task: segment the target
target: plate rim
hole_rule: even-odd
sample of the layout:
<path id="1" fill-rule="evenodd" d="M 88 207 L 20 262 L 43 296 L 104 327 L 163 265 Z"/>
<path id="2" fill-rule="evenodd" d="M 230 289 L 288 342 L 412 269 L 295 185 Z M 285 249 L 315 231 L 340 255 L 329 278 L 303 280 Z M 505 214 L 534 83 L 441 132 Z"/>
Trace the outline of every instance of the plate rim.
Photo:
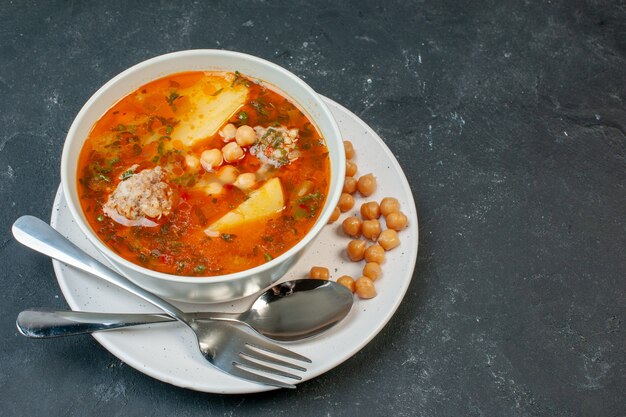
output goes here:
<path id="1" fill-rule="evenodd" d="M 419 250 L 419 227 L 417 210 L 413 194 L 403 169 L 389 148 L 379 135 L 357 115 L 345 107 L 333 100 L 320 94 L 321 99 L 331 108 L 336 108 L 354 120 L 374 138 L 382 147 L 394 168 L 401 174 L 399 178 L 401 185 L 408 193 L 409 198 L 410 212 L 415 214 L 408 226 L 415 232 L 415 250 L 410 253 L 409 267 L 410 271 L 409 278 L 404 281 L 403 286 L 396 290 L 397 295 L 396 300 L 386 311 L 385 318 L 364 337 L 357 346 L 342 355 L 338 355 L 316 370 L 307 372 L 297 384 L 310 380 L 340 365 L 352 357 L 365 347 L 373 338 L 377 336 L 393 317 L 404 298 L 412 281 Z M 235 386 L 227 390 L 213 390 L 187 383 L 179 378 L 170 376 L 166 373 L 152 367 L 146 368 L 143 364 L 128 357 L 124 350 L 119 348 L 107 340 L 107 332 L 91 334 L 105 349 L 129 366 L 142 373 L 160 381 L 179 387 L 201 392 L 221 394 L 247 394 L 272 391 L 279 388 L 255 384 L 251 382 L 242 387 Z M 78 303 L 73 299 L 71 289 L 60 277 L 63 273 L 61 262 L 53 260 L 53 268 L 60 288 L 66 301 L 72 310 L 80 310 Z M 60 184 L 53 203 L 50 224 L 56 228 L 59 209 L 56 210 L 64 195 Z"/>

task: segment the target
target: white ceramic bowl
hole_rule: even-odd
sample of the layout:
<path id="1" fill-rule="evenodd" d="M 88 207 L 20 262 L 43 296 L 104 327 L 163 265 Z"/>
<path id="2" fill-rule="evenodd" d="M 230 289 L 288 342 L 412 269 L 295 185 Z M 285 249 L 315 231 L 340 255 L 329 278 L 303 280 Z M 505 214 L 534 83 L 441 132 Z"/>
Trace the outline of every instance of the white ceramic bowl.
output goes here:
<path id="1" fill-rule="evenodd" d="M 220 50 L 191 50 L 172 53 L 156 57 L 135 65 L 115 77 L 98 90 L 87 102 L 80 111 L 69 129 L 64 146 L 61 165 L 61 179 L 68 206 L 79 227 L 97 249 L 123 274 L 140 286 L 162 297 L 185 302 L 202 303 L 226 301 L 246 296 L 270 285 L 282 277 L 298 258 L 304 247 L 312 241 L 327 222 L 340 197 L 345 173 L 345 154 L 339 129 L 329 110 L 318 95 L 298 77 L 279 66 L 265 60 L 245 54 Z M 144 84 L 171 74 L 188 71 L 206 71 L 238 71 L 254 79 L 258 79 L 284 94 L 297 103 L 318 128 L 328 147 L 331 167 L 331 179 L 328 196 L 318 220 L 300 242 L 286 252 L 267 263 L 245 271 L 226 275 L 205 278 L 178 276 L 157 272 L 140 266 L 122 258 L 104 244 L 92 230 L 83 213 L 78 199 L 77 180 L 77 162 L 82 147 L 94 123 L 115 103 Z"/>

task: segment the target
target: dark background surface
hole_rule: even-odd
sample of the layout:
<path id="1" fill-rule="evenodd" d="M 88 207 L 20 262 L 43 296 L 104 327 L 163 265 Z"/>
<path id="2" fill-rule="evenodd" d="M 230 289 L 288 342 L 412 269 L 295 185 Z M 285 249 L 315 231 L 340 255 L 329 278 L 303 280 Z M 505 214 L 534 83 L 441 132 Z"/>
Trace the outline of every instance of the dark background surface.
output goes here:
<path id="1" fill-rule="evenodd" d="M 565 416 L 625 416 L 626 196 L 626 7 L 623 1 L 455 1 L 401 2 L 218 2 L 210 7 L 207 2 L 2 2 L 0 8 L 0 308 L 0 416 L 282 415 Z M 365 348 L 341 366 L 293 390 L 243 396 L 210 395 L 174 387 L 148 377 L 121 363 L 89 336 L 36 342 L 19 336 L 13 323 L 20 310 L 32 306 L 67 308 L 54 277 L 50 261 L 21 247 L 11 238 L 10 225 L 19 216 L 27 213 L 48 219 L 59 180 L 60 155 L 65 133 L 83 103 L 106 81 L 129 66 L 159 54 L 189 48 L 224 48 L 260 56 L 292 70 L 319 92 L 350 108 L 378 132 L 396 155 L 412 186 L 420 219 L 420 249 L 414 277 L 404 302 L 386 328 Z"/>

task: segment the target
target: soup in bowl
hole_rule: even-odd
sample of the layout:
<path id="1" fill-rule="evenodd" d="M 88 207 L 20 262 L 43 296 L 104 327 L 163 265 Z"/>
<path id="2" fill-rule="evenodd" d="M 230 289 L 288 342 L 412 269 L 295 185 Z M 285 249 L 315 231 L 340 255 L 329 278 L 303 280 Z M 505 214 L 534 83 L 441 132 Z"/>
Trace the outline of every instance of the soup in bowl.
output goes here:
<path id="1" fill-rule="evenodd" d="M 67 136 L 62 159 L 62 182 L 69 208 L 84 233 L 118 270 L 142 287 L 167 298 L 189 302 L 216 302 L 242 297 L 270 285 L 284 275 L 304 248 L 325 225 L 340 196 L 345 169 L 345 158 L 342 141 L 336 124 L 322 100 L 304 82 L 280 67 L 255 57 L 227 51 L 199 50 L 174 53 L 148 60 L 120 74 L 95 93 L 79 113 Z"/>

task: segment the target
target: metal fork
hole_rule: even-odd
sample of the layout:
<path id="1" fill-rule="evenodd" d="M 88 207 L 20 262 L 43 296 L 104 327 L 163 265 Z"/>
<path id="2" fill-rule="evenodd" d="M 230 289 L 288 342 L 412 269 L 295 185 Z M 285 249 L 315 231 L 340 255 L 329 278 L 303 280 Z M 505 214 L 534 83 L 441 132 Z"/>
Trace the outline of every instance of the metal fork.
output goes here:
<path id="1" fill-rule="evenodd" d="M 158 307 L 174 318 L 183 323 L 194 332 L 201 352 L 205 359 L 223 372 L 257 383 L 284 388 L 295 388 L 295 385 L 255 373 L 259 371 L 274 375 L 297 380 L 301 380 L 300 376 L 287 372 L 270 365 L 277 365 L 293 370 L 305 372 L 305 368 L 282 359 L 280 357 L 311 363 L 309 359 L 283 347 L 259 335 L 247 325 L 239 322 L 196 319 L 154 294 L 138 286 L 93 258 L 76 246 L 45 222 L 32 216 L 22 216 L 14 223 L 12 230 L 17 241 L 34 250 L 108 281 L 140 297 Z M 265 351 L 279 357 L 271 356 L 260 351 Z"/>

